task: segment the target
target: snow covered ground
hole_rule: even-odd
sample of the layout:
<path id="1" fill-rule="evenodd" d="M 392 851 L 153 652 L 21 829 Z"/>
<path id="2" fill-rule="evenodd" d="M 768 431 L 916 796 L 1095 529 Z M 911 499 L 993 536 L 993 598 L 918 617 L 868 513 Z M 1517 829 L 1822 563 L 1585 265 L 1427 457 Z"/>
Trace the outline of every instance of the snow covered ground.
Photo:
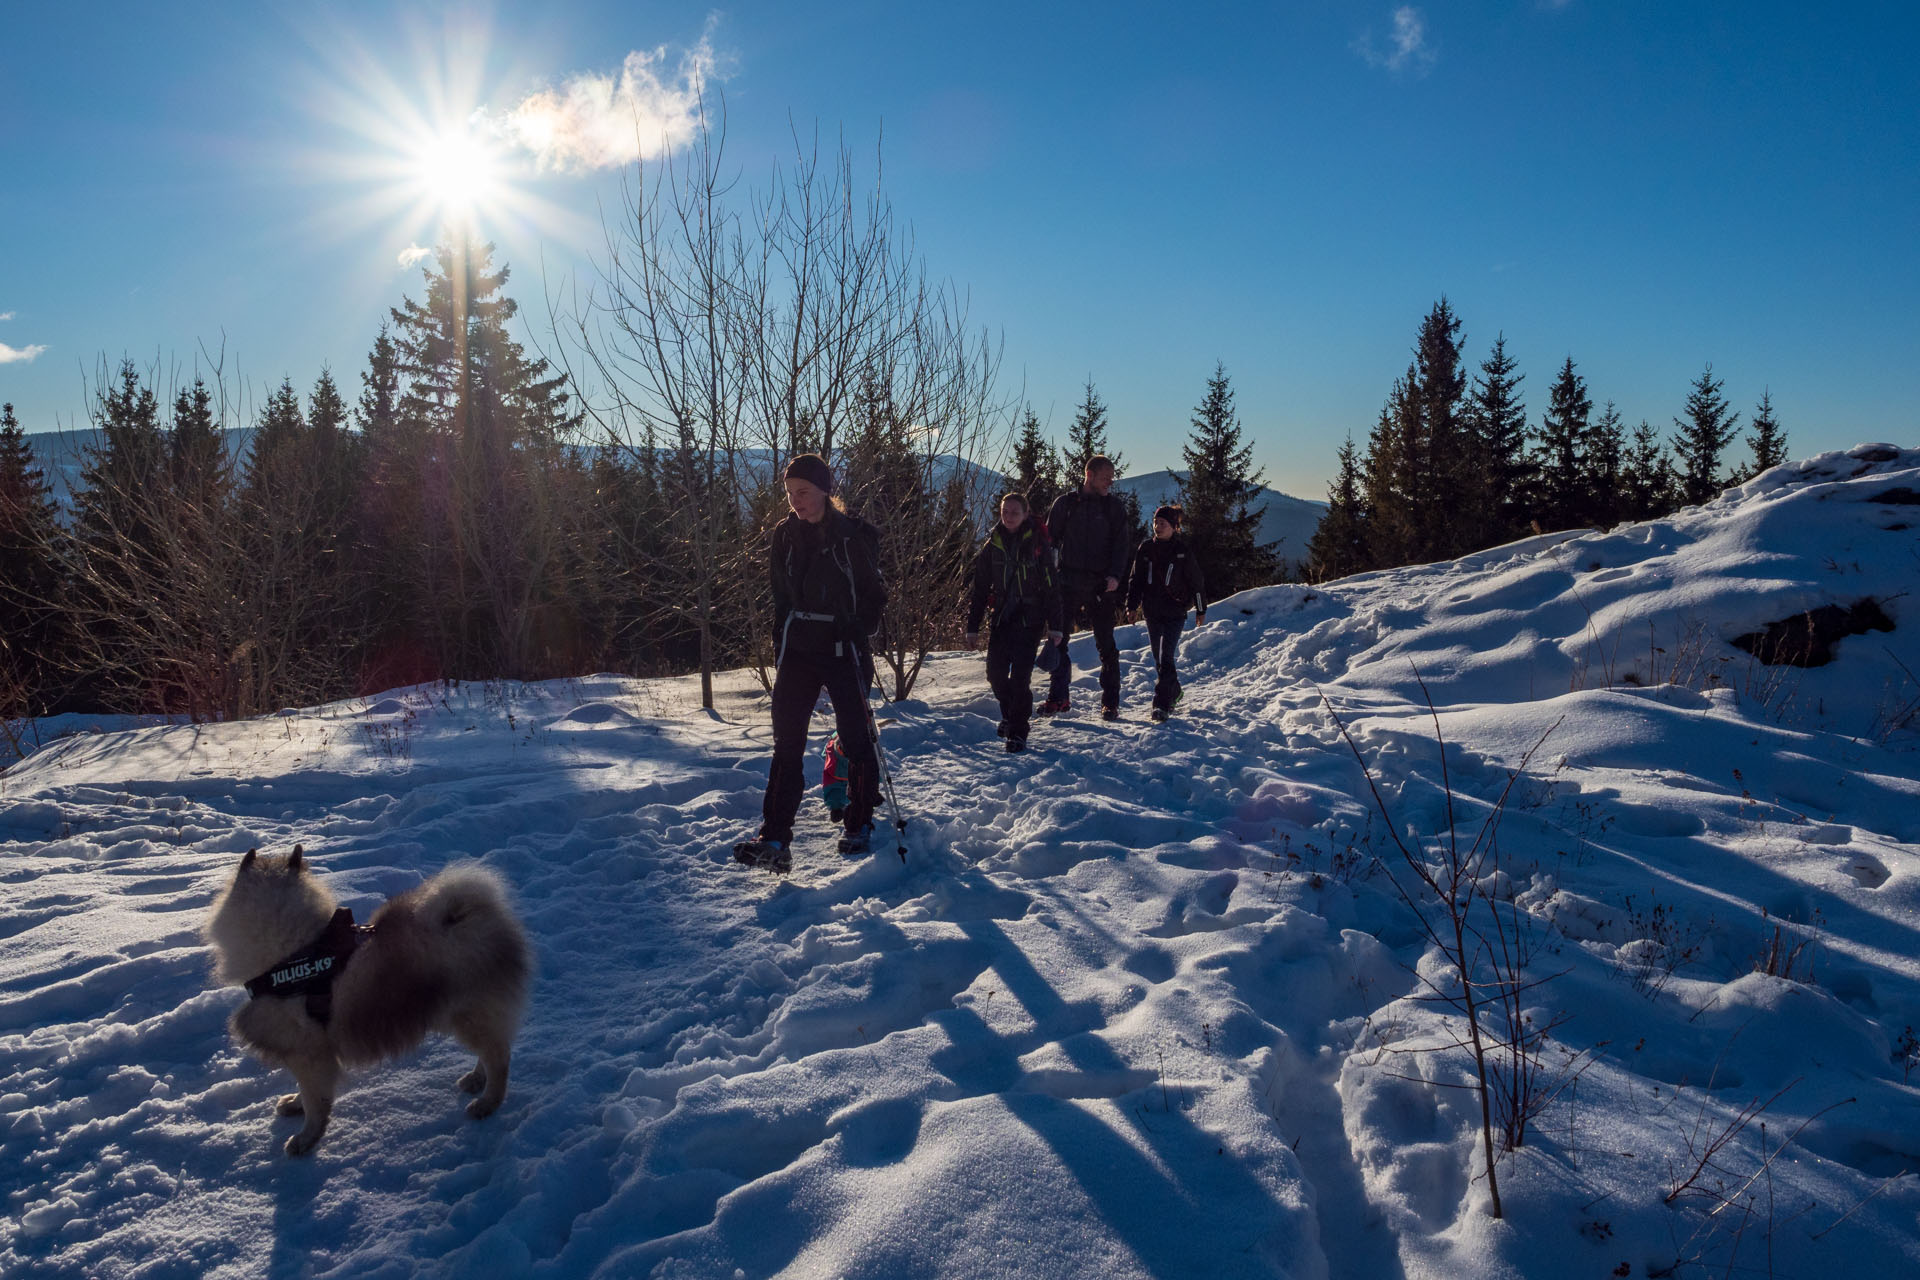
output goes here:
<path id="1" fill-rule="evenodd" d="M 1107 725 L 1081 711 L 1037 728 L 1030 756 L 1002 756 L 977 656 L 943 656 L 882 733 L 911 819 L 908 856 L 842 861 L 811 795 L 790 881 L 736 868 L 726 846 L 755 826 L 770 737 L 763 698 L 742 677 L 706 715 L 685 683 L 601 677 L 531 686 L 424 687 L 236 724 L 133 727 L 57 739 L 0 776 L 0 1273 L 23 1276 L 1088 1276 L 1915 1275 L 1920 1256 L 1920 766 L 1914 625 L 1920 454 L 1873 446 L 1783 467 L 1699 510 L 1610 533 L 1548 536 L 1449 563 L 1243 594 L 1187 639 L 1183 715 L 1151 727 L 1144 634 L 1125 631 L 1126 720 Z M 513 887 L 541 968 L 503 1110 L 470 1123 L 453 1084 L 467 1060 L 449 1041 L 352 1078 L 314 1155 L 289 1160 L 271 1101 L 288 1084 L 233 1048 L 224 1026 L 242 993 L 213 987 L 198 925 L 243 850 L 298 842 L 357 914 L 455 859 L 480 858 Z M 1452 819 L 1464 846 L 1498 818 L 1469 924 L 1516 926 L 1539 1095 L 1559 1089 L 1496 1166 L 1505 1216 L 1493 1218 L 1457 974 L 1397 890 L 1414 883 L 1393 836 L 1431 865 Z M 1841 638 L 1824 667 L 1767 666 L 1729 641 L 1810 609 L 1873 599 L 1890 627 Z"/>

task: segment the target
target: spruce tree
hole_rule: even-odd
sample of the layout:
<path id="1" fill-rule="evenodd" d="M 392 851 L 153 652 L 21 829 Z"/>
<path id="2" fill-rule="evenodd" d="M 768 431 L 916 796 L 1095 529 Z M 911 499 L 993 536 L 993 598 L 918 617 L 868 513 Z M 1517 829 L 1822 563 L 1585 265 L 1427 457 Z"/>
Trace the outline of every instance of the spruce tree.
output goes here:
<path id="1" fill-rule="evenodd" d="M 1043 436 L 1040 420 L 1028 405 L 1011 455 L 1009 481 L 1012 488 L 1028 494 L 1031 510 L 1043 516 L 1050 509 L 1052 501 L 1064 489 L 1053 446 Z"/>
<path id="2" fill-rule="evenodd" d="M 61 616 L 58 603 L 63 596 L 60 558 L 62 539 L 52 485 L 37 464 L 10 402 L 0 407 L 0 718 L 49 714 L 63 685 L 52 660 L 59 641 Z"/>
<path id="3" fill-rule="evenodd" d="M 1677 486 L 1670 455 L 1655 429 L 1644 418 L 1633 432 L 1625 453 L 1622 470 L 1621 492 L 1623 501 L 1620 518 L 1636 522 L 1656 518 L 1671 513 L 1677 504 Z"/>
<path id="4" fill-rule="evenodd" d="M 402 475 L 394 478 L 413 481 L 425 503 L 423 536 L 413 546 L 425 572 L 419 617 L 447 674 L 530 676 L 546 635 L 562 633 L 570 600 L 559 569 L 561 529 L 552 481 L 562 443 L 580 421 L 560 376 L 542 359 L 530 359 L 507 331 L 518 305 L 501 292 L 509 277 L 508 267 L 492 268 L 493 245 L 457 239 L 440 246 L 426 275 L 426 297 L 391 310 L 397 370 L 403 380 L 397 411 Z"/>
<path id="5" fill-rule="evenodd" d="M 1622 419 L 1614 403 L 1608 400 L 1600 417 L 1589 429 L 1583 465 L 1583 486 L 1585 493 L 1585 516 L 1581 522 L 1603 528 L 1611 528 L 1625 517 L 1625 508 L 1622 487 L 1627 445 Z"/>
<path id="6" fill-rule="evenodd" d="M 1085 398 L 1076 410 L 1076 416 L 1068 431 L 1067 443 L 1061 450 L 1061 482 L 1064 488 L 1075 488 L 1081 485 L 1087 461 L 1093 456 L 1104 455 L 1114 463 L 1116 477 L 1124 473 L 1122 456 L 1109 447 L 1107 440 L 1107 407 L 1098 396 L 1094 382 L 1089 377 L 1085 390 Z"/>
<path id="7" fill-rule="evenodd" d="M 1350 433 L 1339 453 L 1340 466 L 1335 480 L 1330 483 L 1328 509 L 1308 543 L 1306 572 L 1309 581 L 1322 582 L 1364 571 L 1370 567 L 1367 521 L 1357 450 Z"/>
<path id="8" fill-rule="evenodd" d="M 83 448 L 80 484 L 74 496 L 74 527 L 82 545 L 104 550 L 123 541 L 150 553 L 158 542 L 146 496 L 169 481 L 167 443 L 159 422 L 158 402 L 151 389 L 145 386 L 131 358 L 120 365 L 117 381 L 97 393 L 91 416 L 100 442 Z"/>
<path id="9" fill-rule="evenodd" d="M 370 353 L 368 367 L 361 375 L 363 388 L 356 407 L 355 416 L 360 433 L 370 448 L 377 452 L 396 426 L 400 393 L 399 354 L 387 325 L 383 323 Z"/>
<path id="10" fill-rule="evenodd" d="M 124 617 L 131 603 L 156 600 L 168 576 L 165 568 L 168 534 L 161 521 L 171 483 L 166 435 L 160 424 L 158 400 L 128 358 L 96 393 L 90 415 L 100 443 L 83 448 L 80 481 L 73 498 L 73 613 L 75 617 L 77 696 L 87 709 L 149 710 L 150 660 L 140 643 L 141 619 Z"/>
<path id="11" fill-rule="evenodd" d="M 1280 568 L 1273 544 L 1259 543 L 1258 533 L 1265 506 L 1250 508 L 1263 488 L 1263 471 L 1253 466 L 1251 441 L 1244 441 L 1225 364 L 1217 363 L 1202 401 L 1194 410 L 1189 441 L 1181 453 L 1188 469 L 1179 489 L 1185 517 L 1181 531 L 1202 568 L 1211 599 L 1219 599 L 1244 589 L 1274 581 Z"/>
<path id="12" fill-rule="evenodd" d="M 1570 356 L 1549 391 L 1549 405 L 1534 436 L 1534 456 L 1538 472 L 1535 509 L 1543 530 L 1552 531 L 1578 527 L 1586 523 L 1585 459 L 1591 402 Z"/>
<path id="13" fill-rule="evenodd" d="M 176 396 L 167 441 L 170 474 L 177 497 L 197 508 L 211 511 L 224 500 L 231 476 L 231 467 L 222 432 L 214 414 L 212 391 L 198 376 L 190 386 L 182 389 Z"/>
<path id="14" fill-rule="evenodd" d="M 1477 487 L 1479 460 L 1472 446 L 1472 430 L 1463 411 L 1468 382 L 1463 360 L 1462 322 L 1443 295 L 1423 320 L 1416 340 L 1414 365 L 1409 382 L 1409 428 L 1418 461 L 1411 494 L 1417 558 L 1424 560 L 1454 557 L 1471 548 L 1478 531 L 1472 528 L 1462 500 Z"/>
<path id="15" fill-rule="evenodd" d="M 282 458 L 292 458 L 304 452 L 308 431 L 306 420 L 291 380 L 288 376 L 265 402 L 254 430 L 245 468 L 244 485 L 248 494 L 258 497 L 267 492 L 270 476 L 287 473 L 291 468 Z"/>
<path id="16" fill-rule="evenodd" d="M 1418 411 L 1408 383 L 1415 373 L 1410 367 L 1408 375 L 1396 381 L 1370 433 L 1367 452 L 1361 472 L 1370 568 L 1386 568 L 1416 562 L 1421 548 L 1415 517 L 1415 494 L 1420 456 Z"/>
<path id="17" fill-rule="evenodd" d="M 1503 333 L 1498 335 L 1469 395 L 1466 412 L 1473 434 L 1473 449 L 1483 479 L 1469 489 L 1476 501 L 1470 509 L 1477 535 L 1471 540 L 1480 547 L 1498 545 L 1520 536 L 1528 530 L 1530 496 L 1534 483 L 1535 467 L 1527 452 L 1528 428 L 1525 405 L 1520 396 L 1520 385 L 1525 379 L 1506 350 Z"/>
<path id="18" fill-rule="evenodd" d="M 1069 427 L 1067 444 L 1061 449 L 1061 470 L 1059 481 L 1062 492 L 1082 488 L 1087 461 L 1095 456 L 1105 456 L 1112 462 L 1116 479 L 1124 474 L 1124 458 L 1107 443 L 1107 407 L 1100 399 L 1090 376 L 1084 401 L 1077 407 L 1075 420 Z M 1143 532 L 1139 499 L 1135 493 L 1122 490 L 1120 494 L 1136 538 Z"/>
<path id="19" fill-rule="evenodd" d="M 1677 432 L 1674 443 L 1681 497 L 1687 505 L 1705 502 L 1718 494 L 1724 485 L 1719 473 L 1723 451 L 1733 438 L 1739 415 L 1732 412 L 1721 392 L 1723 382 L 1712 377 L 1712 364 L 1708 363 L 1703 372 L 1692 384 L 1686 405 L 1686 417 L 1674 419 Z"/>
<path id="20" fill-rule="evenodd" d="M 1787 457 L 1787 438 L 1775 417 L 1769 391 L 1764 390 L 1751 422 L 1752 430 L 1746 437 L 1751 453 L 1751 461 L 1748 467 L 1736 476 L 1737 482 L 1744 482 L 1785 461 Z"/>

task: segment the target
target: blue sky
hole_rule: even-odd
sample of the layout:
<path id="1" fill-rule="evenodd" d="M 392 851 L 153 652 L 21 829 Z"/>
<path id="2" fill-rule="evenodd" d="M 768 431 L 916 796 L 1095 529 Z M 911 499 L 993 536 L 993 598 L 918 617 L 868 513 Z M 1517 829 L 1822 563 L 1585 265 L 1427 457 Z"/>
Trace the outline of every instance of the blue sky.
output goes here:
<path id="1" fill-rule="evenodd" d="M 1878 438 L 1914 444 L 1920 286 L 1920 9 L 1910 4 L 1512 2 L 1160 5 L 627 3 L 546 5 L 144 4 L 9 7 L 0 34 L 0 392 L 33 431 L 82 420 L 86 380 L 104 356 L 185 371 L 223 350 L 228 376 L 257 388 L 290 374 L 303 390 L 326 363 L 350 394 L 385 309 L 421 285 L 399 254 L 432 242 L 438 215 L 419 195 L 406 124 L 485 111 L 495 119 L 590 76 L 616 80 L 637 51 L 657 104 L 677 101 L 690 55 L 706 56 L 729 105 L 729 154 L 751 184 L 788 145 L 788 117 L 870 151 L 884 125 L 887 187 L 932 270 L 969 289 L 973 318 L 1004 337 L 1006 378 L 1061 435 L 1091 375 L 1131 471 L 1172 465 L 1215 360 L 1225 361 L 1269 482 L 1299 496 L 1322 497 L 1343 436 L 1363 438 L 1407 356 L 1419 317 L 1444 292 L 1464 319 L 1471 362 L 1504 330 L 1536 421 L 1554 370 L 1571 354 L 1599 401 L 1665 428 L 1708 360 L 1742 414 L 1768 389 L 1797 455 Z M 512 202 L 484 212 L 537 341 L 546 342 L 540 293 L 588 270 L 601 203 L 617 196 L 615 172 L 537 172 L 522 162 Z"/>

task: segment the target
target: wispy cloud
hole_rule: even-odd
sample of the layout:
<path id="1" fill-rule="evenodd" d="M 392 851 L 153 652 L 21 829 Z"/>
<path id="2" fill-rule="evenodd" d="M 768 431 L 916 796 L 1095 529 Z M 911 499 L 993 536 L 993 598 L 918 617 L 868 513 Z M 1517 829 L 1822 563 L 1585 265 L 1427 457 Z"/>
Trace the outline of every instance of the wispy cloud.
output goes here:
<path id="1" fill-rule="evenodd" d="M 574 75 L 558 87 L 540 91 L 489 124 L 503 137 L 531 153 L 540 169 L 581 172 L 629 164 L 691 139 L 701 117 L 703 93 L 722 62 L 712 43 L 712 21 L 705 34 L 670 66 L 667 47 L 627 53 L 618 74 L 587 72 Z"/>
<path id="2" fill-rule="evenodd" d="M 16 313 L 12 311 L 0 312 L 0 322 L 9 321 L 13 319 Z"/>
<path id="3" fill-rule="evenodd" d="M 408 247 L 400 252 L 397 256 L 397 261 L 400 268 L 409 269 L 431 254 L 432 250 L 418 245 L 410 243 Z"/>
<path id="4" fill-rule="evenodd" d="M 1395 8 L 1391 15 L 1392 30 L 1384 48 L 1377 44 L 1371 30 L 1362 33 L 1353 47 L 1369 65 L 1395 72 L 1411 71 L 1423 74 L 1433 66 L 1437 58 L 1437 51 L 1429 41 L 1425 18 L 1419 9 L 1409 5 Z"/>
<path id="5" fill-rule="evenodd" d="M 23 348 L 16 348 L 0 342 L 0 365 L 15 363 L 30 362 L 49 349 L 43 345 L 29 345 Z"/>

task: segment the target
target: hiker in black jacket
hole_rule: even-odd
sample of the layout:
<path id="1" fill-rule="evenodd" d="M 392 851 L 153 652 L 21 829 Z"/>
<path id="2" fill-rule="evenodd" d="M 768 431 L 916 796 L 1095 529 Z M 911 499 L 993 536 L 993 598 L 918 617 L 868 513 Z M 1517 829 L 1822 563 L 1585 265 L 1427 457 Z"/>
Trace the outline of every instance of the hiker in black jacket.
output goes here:
<path id="1" fill-rule="evenodd" d="M 1132 575 L 1127 596 L 1128 620 L 1137 608 L 1144 611 L 1151 649 L 1158 671 L 1151 718 L 1163 722 L 1183 695 L 1174 663 L 1188 607 L 1197 607 L 1196 626 L 1204 623 L 1206 612 L 1202 570 L 1179 533 L 1183 510 L 1173 504 L 1155 510 L 1152 537 L 1142 542 L 1134 554 Z"/>
<path id="2" fill-rule="evenodd" d="M 1083 488 L 1060 495 L 1053 504 L 1046 523 L 1055 549 L 1065 624 L 1069 630 L 1084 616 L 1093 634 L 1101 665 L 1102 716 L 1110 721 L 1119 718 L 1119 664 L 1113 629 L 1127 567 L 1131 533 L 1125 501 L 1110 492 L 1116 469 L 1106 456 L 1096 455 L 1087 461 Z M 1068 710 L 1072 665 L 1064 650 L 1051 676 L 1050 695 L 1040 709 L 1042 716 Z"/>
<path id="3" fill-rule="evenodd" d="M 1027 495 L 1014 491 L 1001 499 L 999 524 L 977 552 L 966 626 L 967 648 L 977 648 L 980 626 L 990 603 L 994 609 L 987 655 L 988 678 L 1000 708 L 999 732 L 1009 753 L 1025 751 L 1033 705 L 1031 679 L 1037 644 L 1043 632 L 1051 645 L 1063 643 L 1061 604 L 1045 539 L 1030 519 Z"/>
<path id="4" fill-rule="evenodd" d="M 849 773 L 849 794 L 842 853 L 864 850 L 879 797 L 878 766 L 866 699 L 870 669 L 866 655 L 887 599 L 878 564 L 878 530 L 832 504 L 833 473 L 824 459 L 812 454 L 795 457 L 786 469 L 785 484 L 791 513 L 776 526 L 769 542 L 776 674 L 772 690 L 773 755 L 758 838 L 734 846 L 737 860 L 783 873 L 789 869 L 793 822 L 804 790 L 802 766 L 809 720 L 822 687 L 828 691 Z"/>

